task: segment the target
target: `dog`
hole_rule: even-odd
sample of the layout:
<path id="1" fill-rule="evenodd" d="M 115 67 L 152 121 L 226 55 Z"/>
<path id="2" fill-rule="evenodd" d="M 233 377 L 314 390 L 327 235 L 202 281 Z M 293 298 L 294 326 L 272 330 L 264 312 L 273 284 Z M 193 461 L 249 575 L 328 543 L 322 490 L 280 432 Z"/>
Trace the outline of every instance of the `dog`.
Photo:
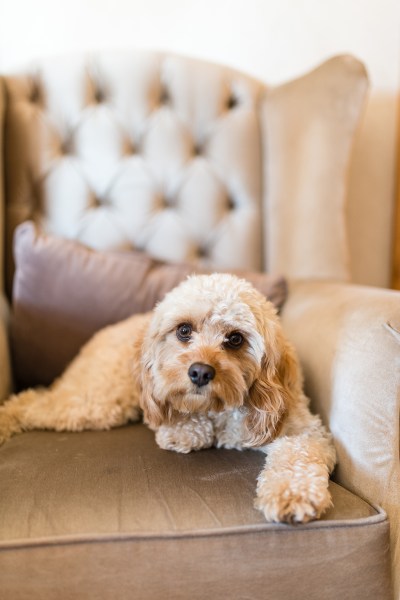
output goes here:
<path id="1" fill-rule="evenodd" d="M 104 430 L 142 419 L 154 432 L 159 448 L 184 453 L 211 447 L 237 449 L 256 448 L 267 454 L 265 465 L 258 477 L 255 504 L 270 522 L 304 523 L 320 517 L 331 504 L 328 482 L 336 460 L 331 435 L 323 426 L 319 417 L 311 413 L 303 389 L 302 375 L 294 349 L 285 337 L 274 306 L 247 281 L 228 274 L 192 275 L 166 295 L 150 314 L 136 315 L 101 330 L 84 346 L 62 375 L 50 388 L 30 389 L 13 396 L 0 407 L 0 444 L 16 433 L 34 429 L 50 429 L 60 431 Z"/>

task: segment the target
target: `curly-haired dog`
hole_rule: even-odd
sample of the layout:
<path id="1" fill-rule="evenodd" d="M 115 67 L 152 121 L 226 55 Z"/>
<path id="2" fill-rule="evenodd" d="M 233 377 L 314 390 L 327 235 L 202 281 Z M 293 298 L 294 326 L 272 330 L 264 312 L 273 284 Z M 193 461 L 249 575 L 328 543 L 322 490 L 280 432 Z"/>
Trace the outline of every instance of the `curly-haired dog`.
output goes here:
<path id="1" fill-rule="evenodd" d="M 256 505 L 270 521 L 305 522 L 320 516 L 331 504 L 327 478 L 335 463 L 335 453 L 330 436 L 321 424 L 320 418 L 309 413 L 307 398 L 303 395 L 300 369 L 293 349 L 284 336 L 274 307 L 247 282 L 230 275 L 215 274 L 210 276 L 192 276 L 168 294 L 152 313 L 135 316 L 100 331 L 89 341 L 59 379 L 48 389 L 28 390 L 14 396 L 0 408 L 0 443 L 15 433 L 36 428 L 75 431 L 87 429 L 107 429 L 143 417 L 148 426 L 156 432 L 156 442 L 162 448 L 184 453 L 213 446 L 238 449 L 259 447 L 267 456 L 265 465 L 258 479 Z"/>

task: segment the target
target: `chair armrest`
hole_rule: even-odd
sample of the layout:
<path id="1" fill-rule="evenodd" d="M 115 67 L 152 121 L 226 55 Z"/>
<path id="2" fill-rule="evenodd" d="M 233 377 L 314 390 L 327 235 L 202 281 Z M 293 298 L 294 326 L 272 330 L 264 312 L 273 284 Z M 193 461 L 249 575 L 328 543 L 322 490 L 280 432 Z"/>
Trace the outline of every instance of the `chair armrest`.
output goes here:
<path id="1" fill-rule="evenodd" d="M 337 283 L 309 282 L 292 282 L 290 286 L 289 298 L 282 312 L 283 326 L 297 349 L 305 373 L 306 390 L 312 401 L 312 408 L 320 413 L 335 437 L 339 460 L 336 477 L 347 487 L 375 502 L 381 503 L 383 499 L 391 496 L 391 488 L 395 489 L 400 483 L 399 460 L 400 348 L 400 292 Z"/>
<path id="2" fill-rule="evenodd" d="M 333 433 L 338 455 L 338 463 L 335 478 L 345 487 L 371 502 L 381 505 L 387 512 L 391 523 L 392 559 L 398 566 L 400 554 L 400 476 L 399 451 L 400 359 L 400 292 L 338 283 L 308 282 L 290 283 L 289 297 L 282 311 L 282 318 L 285 331 L 296 347 L 304 370 L 306 391 L 312 402 L 312 409 L 320 414 Z M 399 566 L 393 572 L 400 575 Z"/>
<path id="3" fill-rule="evenodd" d="M 12 387 L 11 365 L 8 341 L 8 318 L 9 312 L 7 303 L 4 297 L 0 293 L 0 404 L 10 395 Z"/>

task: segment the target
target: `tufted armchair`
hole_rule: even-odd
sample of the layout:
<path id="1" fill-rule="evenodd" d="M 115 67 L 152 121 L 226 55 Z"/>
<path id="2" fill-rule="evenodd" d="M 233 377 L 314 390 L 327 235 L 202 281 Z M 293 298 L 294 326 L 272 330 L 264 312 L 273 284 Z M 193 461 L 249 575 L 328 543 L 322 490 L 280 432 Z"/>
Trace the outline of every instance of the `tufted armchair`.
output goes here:
<path id="1" fill-rule="evenodd" d="M 299 351 L 312 404 L 333 432 L 340 460 L 332 484 L 334 507 L 318 522 L 296 527 L 266 524 L 253 506 L 255 480 L 262 458 L 255 452 L 208 450 L 183 457 L 157 449 L 151 432 L 139 424 L 107 432 L 60 433 L 32 432 L 17 436 L 0 449 L 0 598 L 102 598 L 201 599 L 213 595 L 224 598 L 386 599 L 399 587 L 400 474 L 398 456 L 400 297 L 396 292 L 351 285 L 346 221 L 346 176 L 354 134 L 368 86 L 364 67 L 351 56 L 336 57 L 295 81 L 274 89 L 228 68 L 178 56 L 128 51 L 44 60 L 23 73 L 2 77 L 0 92 L 3 173 L 1 222 L 5 241 L 0 262 L 5 282 L 0 333 L 0 400 L 8 397 L 13 381 L 8 342 L 8 317 L 14 277 L 13 238 L 16 227 L 29 219 L 49 235 L 77 241 L 101 252 L 141 250 L 155 259 L 217 270 L 241 269 L 281 274 L 289 281 L 289 295 L 282 311 L 283 326 Z"/>

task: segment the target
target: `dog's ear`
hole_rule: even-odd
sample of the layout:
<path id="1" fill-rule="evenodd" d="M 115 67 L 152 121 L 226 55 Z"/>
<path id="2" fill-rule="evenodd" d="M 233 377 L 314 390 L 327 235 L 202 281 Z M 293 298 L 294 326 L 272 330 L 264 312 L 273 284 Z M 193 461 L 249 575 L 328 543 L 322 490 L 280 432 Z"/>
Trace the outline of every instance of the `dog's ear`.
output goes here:
<path id="1" fill-rule="evenodd" d="M 247 432 L 246 445 L 254 447 L 263 445 L 273 440 L 278 434 L 284 419 L 289 409 L 301 392 L 301 374 L 297 358 L 293 348 L 285 339 L 282 332 L 278 329 L 273 342 L 269 340 L 266 345 L 266 352 L 262 361 L 260 374 L 251 387 L 248 394 L 246 405 L 248 411 L 245 421 Z"/>
<path id="2" fill-rule="evenodd" d="M 142 373 L 142 390 L 140 403 L 142 408 L 144 421 L 151 429 L 156 430 L 163 424 L 168 423 L 172 417 L 172 406 L 168 403 L 162 403 L 158 401 L 154 393 L 153 377 L 152 376 L 150 367 L 144 366 Z"/>
<path id="3" fill-rule="evenodd" d="M 171 419 L 172 413 L 172 406 L 167 402 L 161 402 L 157 400 L 154 388 L 154 383 L 152 371 L 152 366 L 155 359 L 154 355 L 157 345 L 157 335 L 150 331 L 151 318 L 149 319 L 142 329 L 138 333 L 138 335 L 134 342 L 133 378 L 137 383 L 141 409 L 142 409 L 144 422 L 152 429 L 154 430 Z"/>

